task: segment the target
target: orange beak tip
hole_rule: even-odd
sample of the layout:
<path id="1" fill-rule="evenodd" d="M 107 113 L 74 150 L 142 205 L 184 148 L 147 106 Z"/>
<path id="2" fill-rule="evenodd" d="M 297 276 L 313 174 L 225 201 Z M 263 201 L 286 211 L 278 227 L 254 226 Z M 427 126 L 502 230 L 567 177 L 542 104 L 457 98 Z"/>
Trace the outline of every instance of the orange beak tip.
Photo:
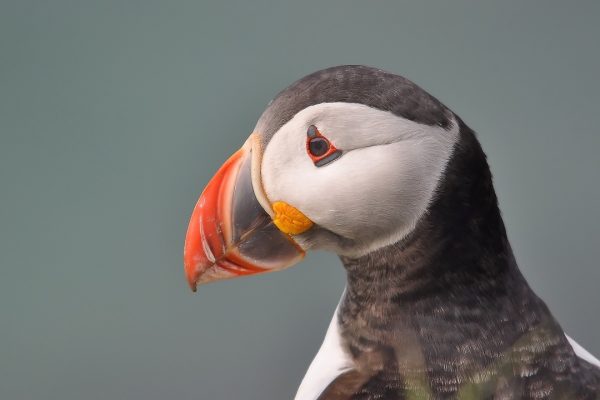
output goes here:
<path id="1" fill-rule="evenodd" d="M 188 277 L 187 281 L 189 286 L 193 293 L 197 291 L 197 281 L 199 277 L 199 274 L 194 274 L 194 276 L 192 276 Z"/>
<path id="2" fill-rule="evenodd" d="M 194 292 L 198 291 L 197 290 L 197 281 L 199 277 L 199 274 L 195 272 L 191 272 L 191 274 L 188 269 L 187 274 L 187 279 L 190 289 Z"/>
<path id="3" fill-rule="evenodd" d="M 200 278 L 202 269 L 198 262 L 191 257 L 186 257 L 184 264 L 185 268 L 185 273 L 186 279 L 190 288 L 193 292 L 197 291 L 198 282 Z"/>

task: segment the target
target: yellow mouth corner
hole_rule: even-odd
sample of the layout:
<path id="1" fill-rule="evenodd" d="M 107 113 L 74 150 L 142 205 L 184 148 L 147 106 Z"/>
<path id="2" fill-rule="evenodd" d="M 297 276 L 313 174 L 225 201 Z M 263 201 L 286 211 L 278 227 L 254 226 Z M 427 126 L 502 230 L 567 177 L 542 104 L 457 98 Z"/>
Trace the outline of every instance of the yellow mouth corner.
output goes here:
<path id="1" fill-rule="evenodd" d="M 296 208 L 283 201 L 277 201 L 272 204 L 272 208 L 274 212 L 273 220 L 278 229 L 287 234 L 292 235 L 298 235 L 310 229 L 314 224 L 309 218 Z"/>

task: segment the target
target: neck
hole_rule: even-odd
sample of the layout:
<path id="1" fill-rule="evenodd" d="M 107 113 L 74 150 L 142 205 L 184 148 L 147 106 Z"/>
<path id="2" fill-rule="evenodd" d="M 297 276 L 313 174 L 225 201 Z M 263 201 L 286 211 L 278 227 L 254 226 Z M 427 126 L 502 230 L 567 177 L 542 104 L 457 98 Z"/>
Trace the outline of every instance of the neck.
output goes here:
<path id="1" fill-rule="evenodd" d="M 421 219 L 412 233 L 401 241 L 357 258 L 341 257 L 348 274 L 348 296 L 367 297 L 393 293 L 399 304 L 406 304 L 432 296 L 443 296 L 450 300 L 463 292 L 480 297 L 495 299 L 499 296 L 512 295 L 509 291 L 516 288 L 506 285 L 507 280 L 520 282 L 520 286 L 526 286 L 515 262 L 498 206 L 489 168 L 484 154 L 471 131 L 462 125 L 461 137 L 454 154 L 446 169 L 444 178 L 428 211 Z"/>
<path id="2" fill-rule="evenodd" d="M 342 338 L 349 353 L 362 368 L 376 371 L 426 371 L 441 374 L 439 390 L 449 390 L 470 374 L 499 359 L 521 338 L 541 326 L 547 326 L 551 335 L 562 335 L 562 331 L 539 298 L 532 292 L 517 267 L 500 213 L 485 156 L 472 131 L 461 123 L 461 138 L 445 171 L 445 177 L 428 212 L 421 220 L 412 234 L 399 243 L 379 249 L 359 258 L 341 258 L 347 272 L 347 290 L 340 307 L 339 320 Z"/>

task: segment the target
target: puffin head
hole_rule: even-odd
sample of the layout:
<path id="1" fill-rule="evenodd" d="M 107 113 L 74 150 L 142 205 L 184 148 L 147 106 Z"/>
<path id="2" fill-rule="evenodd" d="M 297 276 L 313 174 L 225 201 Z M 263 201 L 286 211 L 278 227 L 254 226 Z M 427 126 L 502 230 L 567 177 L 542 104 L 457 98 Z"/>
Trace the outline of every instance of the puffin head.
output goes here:
<path id="1" fill-rule="evenodd" d="M 457 117 L 437 100 L 415 84 L 400 76 L 367 66 L 339 66 L 316 72 L 299 80 L 281 92 L 270 102 L 247 141 L 217 172 L 202 193 L 191 216 L 184 247 L 184 261 L 187 280 L 194 291 L 199 283 L 283 269 L 297 263 L 309 249 L 326 249 L 346 257 L 358 257 L 406 238 L 415 228 L 436 196 L 436 190 L 459 137 L 459 123 Z"/>

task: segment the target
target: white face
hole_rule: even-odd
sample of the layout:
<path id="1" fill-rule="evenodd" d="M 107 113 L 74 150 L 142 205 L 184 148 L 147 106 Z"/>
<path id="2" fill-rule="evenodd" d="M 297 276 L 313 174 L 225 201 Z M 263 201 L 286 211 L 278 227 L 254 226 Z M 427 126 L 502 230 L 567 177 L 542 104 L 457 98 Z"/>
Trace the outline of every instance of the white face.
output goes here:
<path id="1" fill-rule="evenodd" d="M 327 235 L 312 238 L 310 230 L 295 239 L 305 248 L 327 248 L 344 255 L 357 256 L 398 241 L 409 233 L 426 210 L 458 138 L 458 127 L 455 121 L 449 129 L 420 124 L 362 104 L 340 102 L 315 104 L 299 112 L 276 132 L 266 147 L 262 158 L 261 173 L 263 187 L 269 202 L 283 201 L 297 208 L 321 228 L 333 233 L 352 246 L 343 246 L 337 241 L 327 239 Z M 343 154 L 339 159 L 320 167 L 316 167 L 306 150 L 307 130 L 312 124 Z"/>

